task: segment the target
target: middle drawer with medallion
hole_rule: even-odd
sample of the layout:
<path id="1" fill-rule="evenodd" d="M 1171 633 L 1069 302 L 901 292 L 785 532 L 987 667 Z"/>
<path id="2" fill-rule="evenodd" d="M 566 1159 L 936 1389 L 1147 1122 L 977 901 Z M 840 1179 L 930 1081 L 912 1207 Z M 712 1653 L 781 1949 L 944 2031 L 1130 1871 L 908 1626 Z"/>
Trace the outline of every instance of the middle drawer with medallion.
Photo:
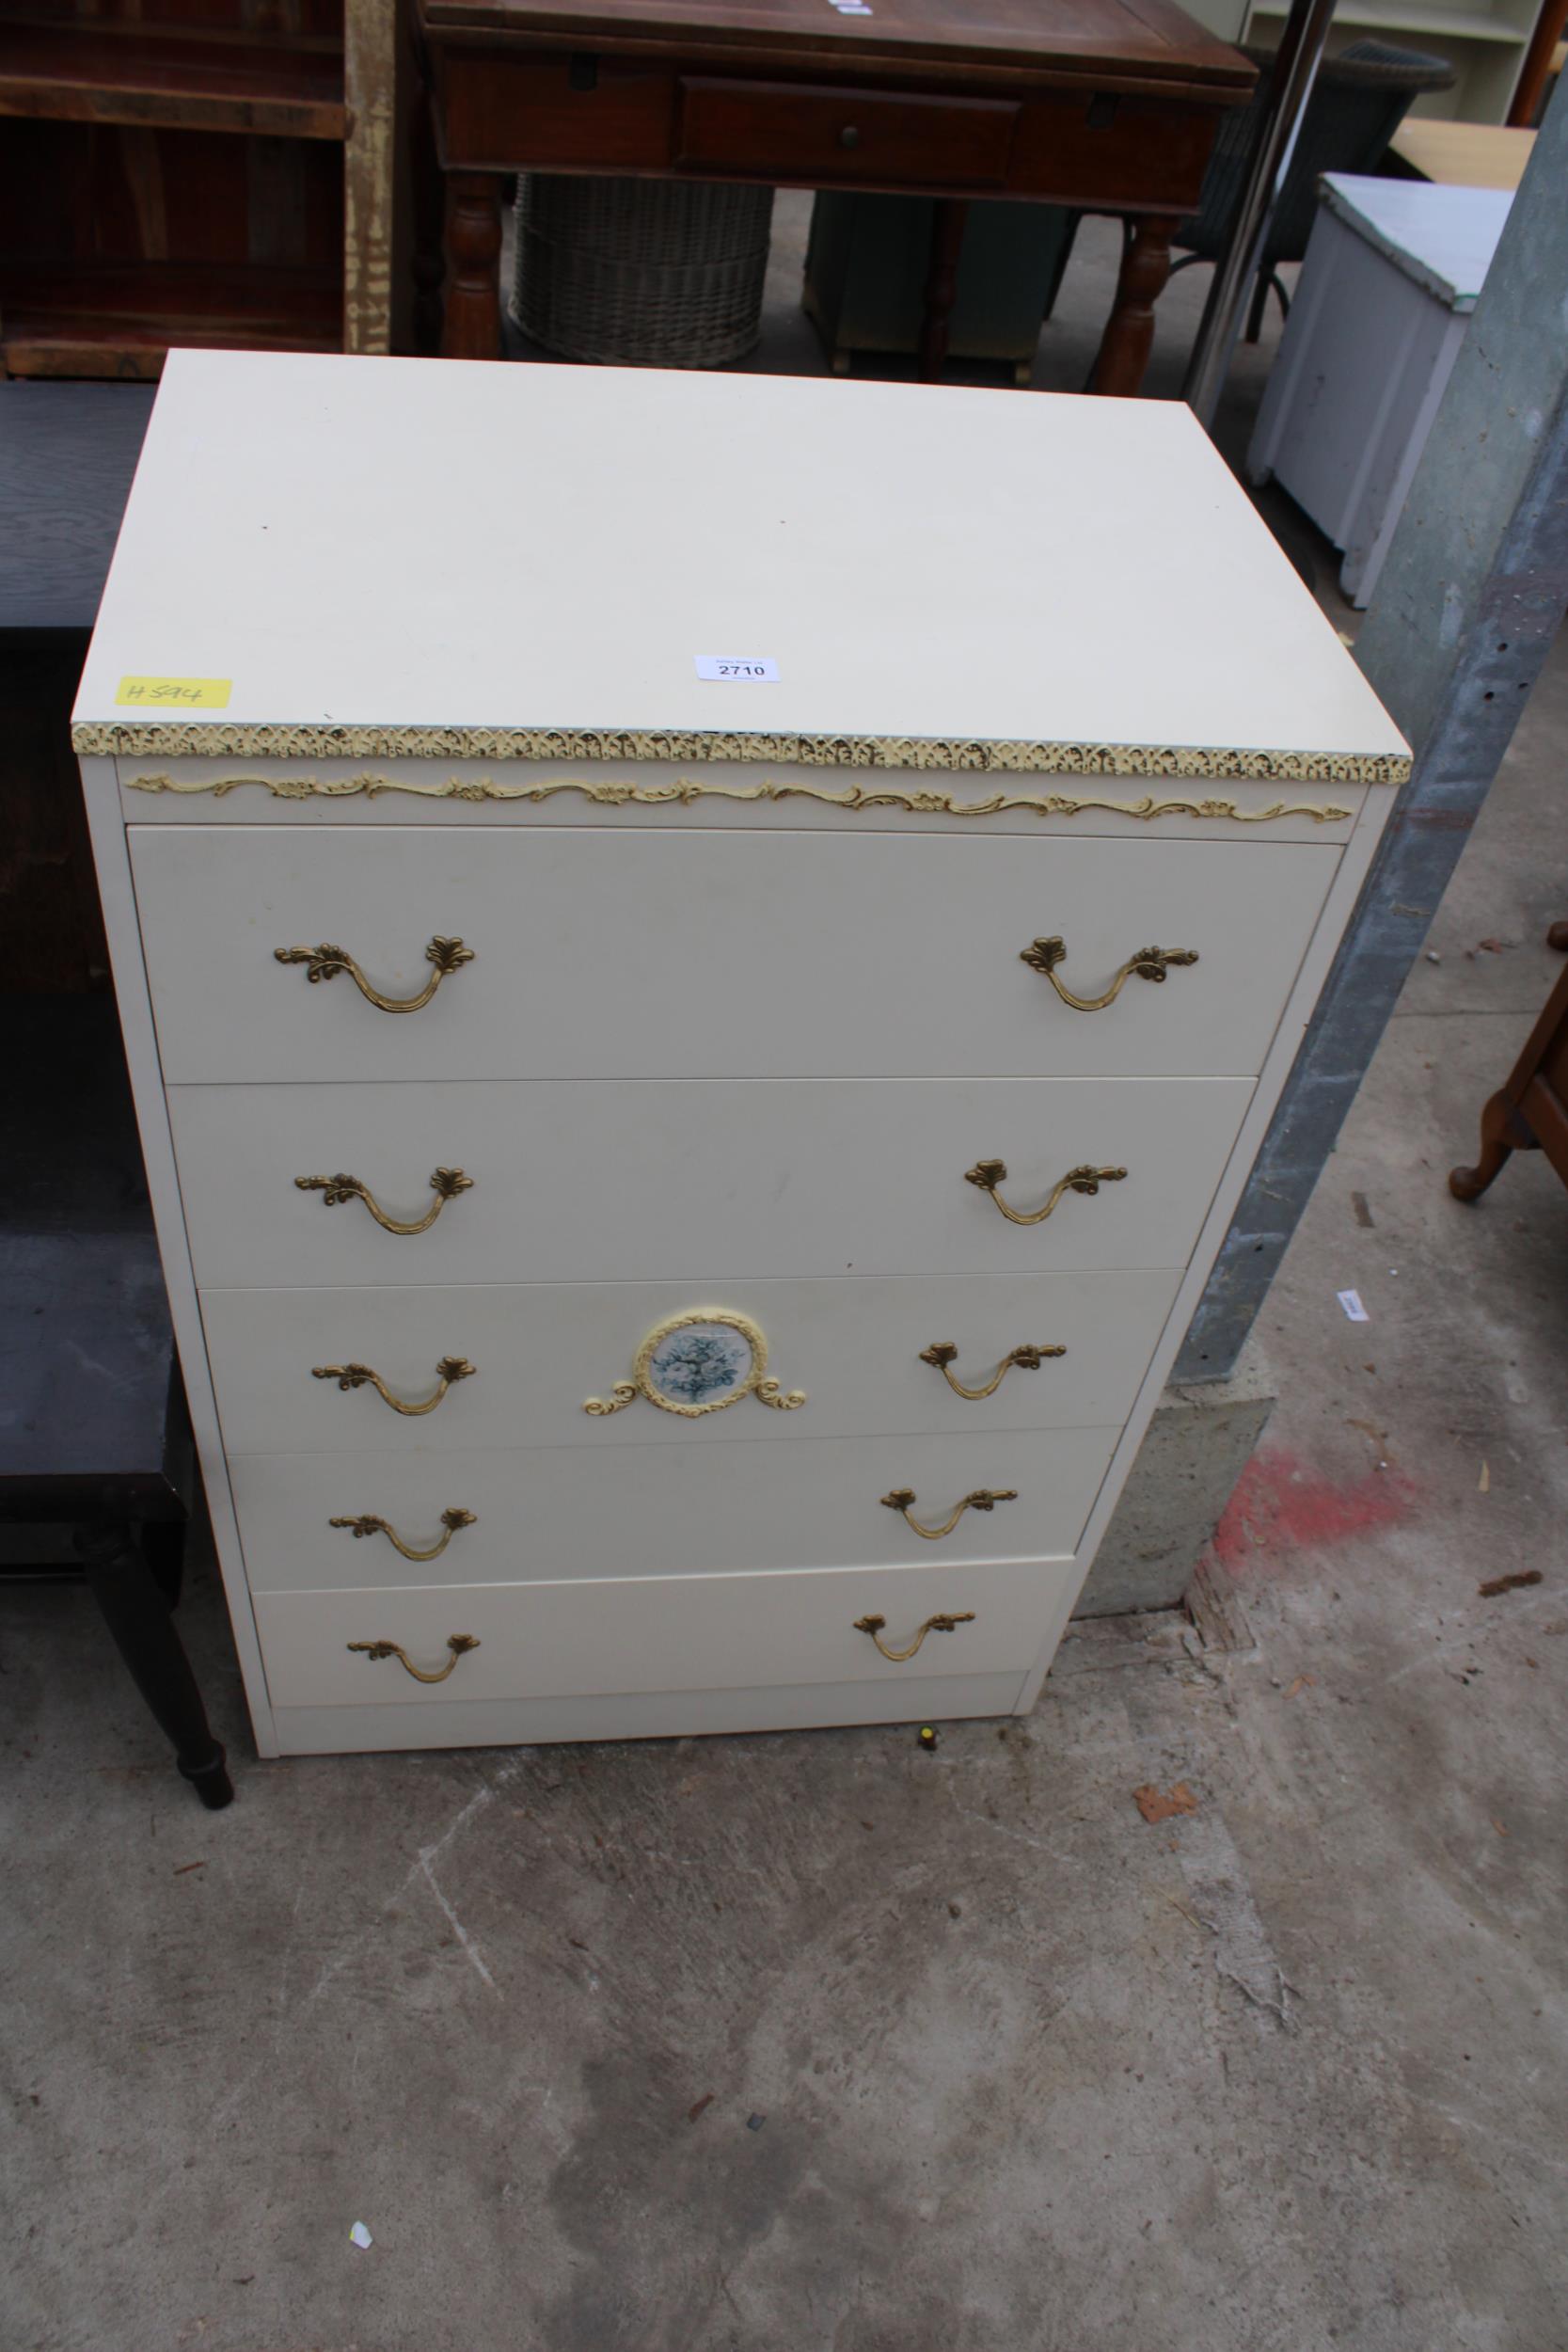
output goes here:
<path id="1" fill-rule="evenodd" d="M 207 1291 L 200 1300 L 227 1454 L 364 1454 L 439 1467 L 469 1453 L 567 1446 L 605 1459 L 664 1450 L 800 1454 L 804 1476 L 814 1442 L 895 1437 L 991 1440 L 1004 1433 L 1107 1430 L 1123 1423 L 1174 1296 L 1178 1270 L 1131 1268 L 1012 1276 L 876 1276 L 846 1280 L 739 1279 L 713 1284 L 610 1282 Z"/>

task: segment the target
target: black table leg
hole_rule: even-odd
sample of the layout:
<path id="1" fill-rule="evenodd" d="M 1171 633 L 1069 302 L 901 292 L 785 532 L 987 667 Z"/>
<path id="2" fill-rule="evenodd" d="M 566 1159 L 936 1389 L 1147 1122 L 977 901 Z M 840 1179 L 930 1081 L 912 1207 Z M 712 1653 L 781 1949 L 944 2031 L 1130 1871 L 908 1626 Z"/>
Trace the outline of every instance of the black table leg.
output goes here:
<path id="1" fill-rule="evenodd" d="M 203 1702 L 164 1595 L 128 1524 L 113 1522 L 77 1528 L 72 1540 L 114 1641 L 153 1716 L 175 1747 L 178 1768 L 209 1809 L 222 1809 L 234 1796 L 223 1748 L 210 1731 Z"/>

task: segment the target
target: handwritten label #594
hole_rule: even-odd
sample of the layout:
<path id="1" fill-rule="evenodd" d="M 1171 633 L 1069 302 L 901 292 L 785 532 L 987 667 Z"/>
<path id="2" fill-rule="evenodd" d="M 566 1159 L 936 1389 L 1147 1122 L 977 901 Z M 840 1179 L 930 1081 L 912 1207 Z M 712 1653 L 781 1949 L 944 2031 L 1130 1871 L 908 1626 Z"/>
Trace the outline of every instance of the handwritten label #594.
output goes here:
<path id="1" fill-rule="evenodd" d="M 226 708 L 230 701 L 231 680 L 226 679 L 178 676 L 166 674 L 153 676 L 122 676 L 115 700 L 119 707 L 191 708 Z"/>
<path id="2" fill-rule="evenodd" d="M 694 656 L 694 663 L 698 678 L 706 681 L 728 682 L 779 682 L 778 663 L 773 658 L 752 657 L 749 658 L 705 656 Z"/>

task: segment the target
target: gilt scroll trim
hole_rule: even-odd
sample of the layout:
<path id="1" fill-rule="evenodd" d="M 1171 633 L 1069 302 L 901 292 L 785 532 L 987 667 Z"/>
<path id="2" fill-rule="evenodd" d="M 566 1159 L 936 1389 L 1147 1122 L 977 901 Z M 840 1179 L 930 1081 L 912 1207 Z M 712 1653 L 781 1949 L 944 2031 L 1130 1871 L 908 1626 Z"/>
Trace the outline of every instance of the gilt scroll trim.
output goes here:
<path id="1" fill-rule="evenodd" d="M 998 1158 L 981 1159 L 965 1173 L 965 1180 L 990 1195 L 1000 1213 L 1009 1221 L 1022 1226 L 1037 1225 L 1048 1219 L 1068 1191 L 1089 1196 L 1097 1195 L 1102 1184 L 1126 1180 L 1128 1169 L 1121 1167 L 1096 1167 L 1086 1164 L 1072 1168 L 1053 1185 L 1043 1205 L 1034 1212 L 1022 1212 L 1012 1207 L 1000 1196 L 999 1185 L 1007 1179 L 1007 1165 Z"/>
<path id="2" fill-rule="evenodd" d="M 377 1533 L 384 1534 L 404 1557 L 413 1562 L 427 1562 L 439 1556 L 445 1551 L 453 1534 L 464 1528 L 476 1523 L 476 1515 L 466 1509 L 454 1506 L 441 1513 L 442 1535 L 431 1546 L 424 1548 L 410 1546 L 384 1518 L 370 1514 L 348 1517 L 332 1517 L 327 1523 L 334 1529 L 348 1529 L 358 1539 Z"/>
<path id="3" fill-rule="evenodd" d="M 402 778 L 370 774 L 340 778 L 294 777 L 258 773 L 206 780 L 155 774 L 126 777 L 127 788 L 142 792 L 220 799 L 242 787 L 259 787 L 284 801 L 336 800 L 394 793 L 434 802 L 544 804 L 563 794 L 575 794 L 594 805 L 658 807 L 721 800 L 745 804 L 805 800 L 853 813 L 884 809 L 963 818 L 1022 814 L 1053 819 L 1103 813 L 1145 823 L 1174 818 L 1250 825 L 1302 818 L 1319 825 L 1349 821 L 1355 812 L 1328 803 L 1277 802 L 1260 810 L 1243 809 L 1233 800 L 1176 798 L 1126 801 L 1056 793 L 997 793 L 974 801 L 936 789 L 850 785 L 835 788 L 787 781 L 726 786 L 683 778 L 647 787 L 617 779 L 558 778 L 530 783 L 497 782 L 489 778 Z M 801 762 L 805 765 L 883 765 L 847 760 L 841 763 Z M 890 765 L 942 765 L 912 760 Z"/>
<path id="4" fill-rule="evenodd" d="M 482 1645 L 478 1638 L 465 1633 L 448 1636 L 446 1645 L 451 1654 L 446 1666 L 437 1671 L 424 1670 L 413 1663 L 401 1645 L 388 1640 L 351 1642 L 345 1645 L 349 1651 L 366 1654 L 373 1662 L 396 1658 L 411 1677 L 423 1684 L 442 1683 L 454 1670 L 461 1657 Z"/>
<path id="5" fill-rule="evenodd" d="M 299 1176 L 293 1180 L 296 1189 L 322 1192 L 327 1207 L 360 1199 L 378 1226 L 394 1235 L 406 1236 L 422 1233 L 432 1228 L 447 1202 L 473 1185 L 475 1181 L 459 1168 L 436 1168 L 428 1180 L 435 1198 L 426 1215 L 415 1221 L 395 1220 L 383 1210 L 363 1182 L 351 1174 Z"/>
<path id="6" fill-rule="evenodd" d="M 853 1629 L 870 1636 L 882 1656 L 894 1662 L 904 1662 L 917 1655 L 927 1633 L 954 1631 L 959 1625 L 975 1621 L 975 1612 L 943 1613 L 929 1616 L 918 1629 L 911 1644 L 904 1649 L 892 1649 L 879 1638 L 887 1621 L 881 1614 L 869 1614 L 853 1622 Z"/>
<path id="7" fill-rule="evenodd" d="M 990 1512 L 997 1502 L 1018 1499 L 1018 1490 L 974 1489 L 960 1501 L 947 1519 L 939 1526 L 927 1526 L 911 1516 L 917 1498 L 914 1490 L 899 1489 L 892 1491 L 880 1499 L 883 1505 L 901 1514 L 914 1533 L 927 1540 L 939 1540 L 952 1532 L 966 1510 L 971 1509 L 980 1512 Z"/>
<path id="8" fill-rule="evenodd" d="M 1040 1346 L 1022 1344 L 1012 1349 L 1000 1362 L 990 1379 L 980 1387 L 968 1387 L 958 1379 L 951 1368 L 958 1354 L 957 1344 L 942 1342 L 921 1351 L 919 1360 L 940 1369 L 951 1389 L 959 1396 L 972 1401 L 983 1400 L 995 1393 L 1010 1368 L 1037 1370 L 1044 1359 L 1064 1358 L 1068 1350 L 1061 1344 Z"/>
<path id="9" fill-rule="evenodd" d="M 372 1368 L 357 1362 L 312 1368 L 312 1376 L 318 1379 L 336 1379 L 341 1391 L 347 1391 L 371 1384 L 389 1406 L 401 1415 L 419 1418 L 435 1410 L 454 1383 L 475 1375 L 476 1368 L 466 1359 L 448 1356 L 440 1359 L 436 1367 L 437 1384 L 431 1396 L 413 1402 L 397 1396 Z"/>

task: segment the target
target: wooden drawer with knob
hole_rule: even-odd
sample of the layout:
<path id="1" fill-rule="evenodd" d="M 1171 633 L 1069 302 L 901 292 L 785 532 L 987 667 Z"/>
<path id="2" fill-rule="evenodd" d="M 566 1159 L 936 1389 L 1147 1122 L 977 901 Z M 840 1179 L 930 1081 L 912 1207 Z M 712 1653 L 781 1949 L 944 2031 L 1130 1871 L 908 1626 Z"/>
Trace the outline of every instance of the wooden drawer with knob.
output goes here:
<path id="1" fill-rule="evenodd" d="M 674 159 L 677 166 L 741 178 L 810 180 L 815 166 L 838 185 L 861 180 L 868 186 L 1005 185 L 1020 105 L 1008 101 L 927 97 L 842 87 L 685 76 L 680 81 Z"/>
<path id="2" fill-rule="evenodd" d="M 1013 1560 L 942 1565 L 652 1578 L 377 1591 L 259 1592 L 256 1614 L 272 1702 L 280 1708 L 409 1704 L 438 1709 L 448 1703 L 857 1682 L 875 1677 L 894 1693 L 911 1685 L 911 1712 L 919 1710 L 918 1685 L 935 1676 L 1024 1673 L 1060 1609 L 1073 1565 L 1069 1559 Z"/>

